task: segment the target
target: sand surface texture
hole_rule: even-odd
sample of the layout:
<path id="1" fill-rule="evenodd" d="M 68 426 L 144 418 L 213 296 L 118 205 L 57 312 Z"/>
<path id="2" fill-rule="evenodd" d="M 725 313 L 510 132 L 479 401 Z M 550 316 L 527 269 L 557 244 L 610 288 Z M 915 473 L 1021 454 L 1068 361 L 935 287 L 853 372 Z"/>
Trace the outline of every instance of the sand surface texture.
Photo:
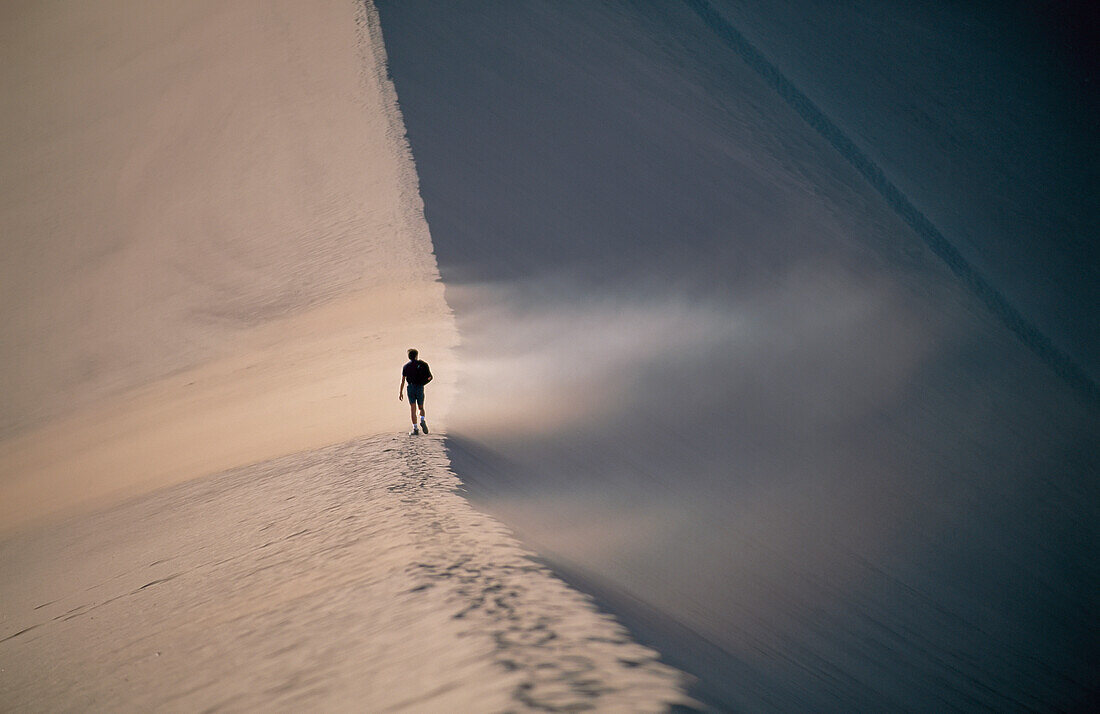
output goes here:
<path id="1" fill-rule="evenodd" d="M 0 542 L 0 602 L 0 701 L 5 709 L 37 711 L 353 710 L 358 711 L 651 711 L 681 699 L 679 673 L 657 662 L 653 651 L 631 642 L 623 629 L 533 561 L 497 522 L 474 511 L 458 493 L 439 437 L 380 436 L 282 458 L 165 489 L 99 513 Z"/>

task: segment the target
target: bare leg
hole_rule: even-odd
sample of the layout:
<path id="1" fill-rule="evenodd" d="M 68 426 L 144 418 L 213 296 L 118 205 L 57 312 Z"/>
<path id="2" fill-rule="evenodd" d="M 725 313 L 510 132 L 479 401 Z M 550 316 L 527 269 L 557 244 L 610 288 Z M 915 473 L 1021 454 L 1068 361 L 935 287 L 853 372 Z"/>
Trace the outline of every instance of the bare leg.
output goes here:
<path id="1" fill-rule="evenodd" d="M 412 423 L 415 427 L 417 425 L 417 421 L 416 408 L 417 410 L 416 402 L 410 398 L 409 404 L 410 408 L 411 420 Z"/>

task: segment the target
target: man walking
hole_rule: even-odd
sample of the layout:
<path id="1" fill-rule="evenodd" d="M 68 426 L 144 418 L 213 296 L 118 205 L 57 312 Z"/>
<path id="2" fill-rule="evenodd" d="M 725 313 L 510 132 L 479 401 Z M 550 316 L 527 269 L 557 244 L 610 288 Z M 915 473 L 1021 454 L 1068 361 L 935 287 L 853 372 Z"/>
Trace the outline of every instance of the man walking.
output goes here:
<path id="1" fill-rule="evenodd" d="M 418 435 L 421 429 L 426 435 L 428 431 L 425 420 L 424 401 L 424 386 L 433 379 L 431 372 L 427 363 L 418 359 L 418 350 L 410 348 L 407 352 L 410 361 L 402 367 L 401 384 L 399 388 L 399 400 L 403 399 L 406 392 L 406 381 L 412 425 L 411 435 Z M 417 423 L 417 409 L 419 405 L 419 430 Z"/>

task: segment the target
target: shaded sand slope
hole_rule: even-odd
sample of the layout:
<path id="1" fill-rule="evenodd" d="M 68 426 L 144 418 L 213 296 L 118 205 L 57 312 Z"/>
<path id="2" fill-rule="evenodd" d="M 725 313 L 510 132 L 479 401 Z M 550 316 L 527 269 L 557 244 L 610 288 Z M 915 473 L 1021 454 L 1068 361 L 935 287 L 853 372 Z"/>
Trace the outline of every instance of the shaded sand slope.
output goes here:
<path id="1" fill-rule="evenodd" d="M 405 346 L 416 344 L 442 375 L 431 393 L 437 419 L 448 398 L 449 348 L 456 338 L 436 265 L 372 7 L 345 0 L 315 2 L 159 3 L 110 0 L 92 7 L 74 4 L 7 3 L 0 14 L 0 141 L 6 158 L 0 165 L 0 248 L 0 531 L 48 513 L 382 430 L 401 424 L 392 391 Z"/>
<path id="2" fill-rule="evenodd" d="M 702 681 L 697 695 L 736 711 L 1084 710 L 1099 690 L 1100 427 L 1096 401 L 1066 381 L 947 256 L 904 208 L 914 206 L 1040 331 L 1083 366 L 1095 363 L 1089 256 L 1096 210 L 1075 195 L 1097 161 L 1073 160 L 1064 179 L 1047 180 L 1062 156 L 1095 156 L 1087 117 L 1032 80 L 1049 66 L 1037 50 L 1009 58 L 1021 45 L 994 23 L 1016 11 L 942 9 L 943 4 L 821 3 L 802 12 L 802 4 L 716 2 L 725 25 L 699 4 L 624 0 L 503 3 L 488 13 L 477 4 L 378 0 L 378 7 L 440 267 L 462 332 L 460 392 L 449 429 L 452 464 L 474 499 L 585 590 L 599 594 L 635 633 Z M 731 36 L 741 30 L 819 106 L 862 153 L 845 153 Z M 1065 196 L 1056 204 L 1003 211 L 1017 197 Z M 1032 64 L 1026 77 L 999 70 Z"/>
<path id="3" fill-rule="evenodd" d="M 283 458 L 178 485 L 48 530 L 30 531 L 0 544 L 0 571 L 18 576 L 0 580 L 0 702 L 5 708 L 39 710 L 259 710 L 483 711 L 540 709 L 573 710 L 594 705 L 603 711 L 648 711 L 682 699 L 679 674 L 656 661 L 654 652 L 631 642 L 624 630 L 530 559 L 499 523 L 472 510 L 459 494 L 440 439 L 379 436 Z"/>

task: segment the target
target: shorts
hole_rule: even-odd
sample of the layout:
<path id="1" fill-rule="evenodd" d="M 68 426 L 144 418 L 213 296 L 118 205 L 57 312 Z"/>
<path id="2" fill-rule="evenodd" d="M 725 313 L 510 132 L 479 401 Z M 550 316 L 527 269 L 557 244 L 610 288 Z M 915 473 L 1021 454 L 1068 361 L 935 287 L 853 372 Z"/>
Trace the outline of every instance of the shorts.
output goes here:
<path id="1" fill-rule="evenodd" d="M 411 404 L 415 403 L 422 407 L 423 406 L 425 393 L 424 390 L 424 385 L 419 385 L 407 384 L 407 393 L 410 405 Z"/>

